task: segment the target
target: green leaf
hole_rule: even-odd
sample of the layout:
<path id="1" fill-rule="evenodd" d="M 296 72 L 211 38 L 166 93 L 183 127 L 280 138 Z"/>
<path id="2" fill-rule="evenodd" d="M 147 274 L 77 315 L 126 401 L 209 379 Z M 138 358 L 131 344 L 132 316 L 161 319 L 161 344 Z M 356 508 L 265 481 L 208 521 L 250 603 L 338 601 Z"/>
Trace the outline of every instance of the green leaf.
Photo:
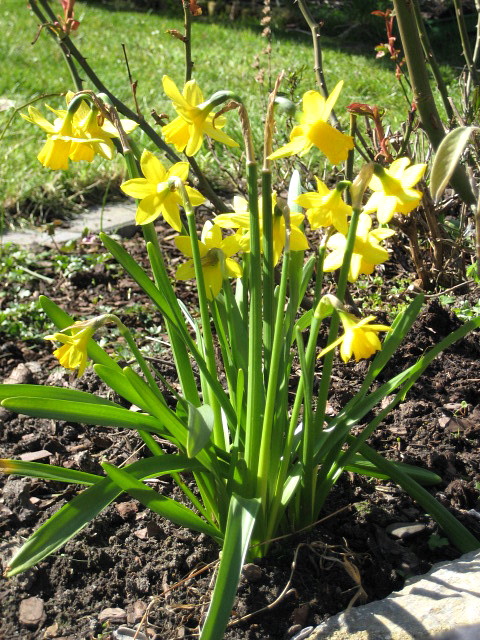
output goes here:
<path id="1" fill-rule="evenodd" d="M 361 445 L 360 450 L 361 454 L 370 461 L 381 471 L 390 477 L 394 482 L 400 486 L 415 500 L 419 503 L 424 510 L 432 516 L 444 531 L 454 545 L 463 553 L 475 550 L 480 547 L 480 541 L 474 536 L 438 501 L 412 478 L 400 468 L 394 465 L 372 449 L 365 445 Z"/>
<path id="2" fill-rule="evenodd" d="M 188 425 L 187 448 L 187 455 L 191 458 L 196 456 L 206 445 L 210 439 L 214 423 L 214 413 L 212 408 L 208 405 L 203 405 L 199 407 L 195 407 L 192 403 L 188 403 Z"/>
<path id="3" fill-rule="evenodd" d="M 115 403 L 105 398 L 100 397 L 90 393 L 61 387 L 53 387 L 40 385 L 22 384 L 4 384 L 0 386 L 0 401 L 9 398 L 17 397 L 21 396 L 26 397 L 44 399 L 50 399 L 62 402 L 65 401 L 71 401 L 112 406 L 116 406 Z"/>
<path id="4" fill-rule="evenodd" d="M 111 406 L 82 402 L 65 401 L 61 403 L 53 399 L 43 399 L 19 396 L 21 397 L 6 398 L 1 404 L 6 408 L 19 413 L 40 418 L 46 418 L 69 421 L 85 424 L 133 429 L 140 429 L 166 436 L 165 431 L 157 419 L 149 415 L 131 411 L 119 406 Z"/>
<path id="5" fill-rule="evenodd" d="M 35 531 L 21 548 L 14 556 L 7 567 L 7 576 L 13 576 L 31 567 L 61 547 L 101 512 L 109 504 L 122 493 L 121 488 L 109 478 L 103 478 L 81 493 L 66 504 Z M 190 460 L 184 455 L 166 455 L 144 459 L 124 468 L 137 479 L 143 479 L 187 470 L 192 471 L 203 469 L 196 460 Z"/>
<path id="6" fill-rule="evenodd" d="M 102 480 L 102 476 L 48 464 L 11 459 L 0 459 L 0 472 L 6 474 L 19 475 L 27 477 L 33 477 L 56 481 L 80 484 L 90 486 Z"/>
<path id="7" fill-rule="evenodd" d="M 224 632 L 228 622 L 239 581 L 241 572 L 249 546 L 250 540 L 260 503 L 258 499 L 247 499 L 233 494 L 230 501 L 226 529 L 221 558 L 212 598 L 201 634 L 200 640 L 219 640 L 224 637 Z"/>
<path id="8" fill-rule="evenodd" d="M 439 200 L 455 170 L 466 147 L 473 131 L 480 131 L 478 127 L 469 126 L 471 127 L 459 127 L 448 133 L 442 141 L 437 150 L 432 167 L 430 187 L 432 195 L 435 201 Z"/>
<path id="9" fill-rule="evenodd" d="M 440 476 L 433 472 L 416 466 L 404 463 L 391 461 L 391 464 L 399 468 L 409 476 L 417 481 L 421 486 L 432 486 L 440 483 L 442 480 Z M 386 480 L 391 479 L 386 475 L 377 469 L 371 462 L 356 454 L 352 462 L 345 465 L 344 469 L 351 472 Z"/>
<path id="10" fill-rule="evenodd" d="M 176 524 L 208 535 L 218 540 L 221 540 L 221 534 L 219 530 L 203 520 L 188 508 L 172 499 L 162 495 L 144 484 L 127 471 L 103 462 L 102 466 L 110 478 L 124 491 L 144 505 L 156 513 L 166 518 Z"/>
<path id="11" fill-rule="evenodd" d="M 65 312 L 47 297 L 42 295 L 39 298 L 40 305 L 45 312 L 54 323 L 58 329 L 62 330 L 71 325 L 76 321 L 73 318 Z M 95 341 L 94 339 L 91 339 L 88 344 L 87 352 L 89 357 L 95 362 L 110 367 L 119 372 L 121 371 L 121 369 L 114 359 L 109 356 Z"/>
<path id="12" fill-rule="evenodd" d="M 148 412 L 148 405 L 133 387 L 124 374 L 122 369 L 120 373 L 111 368 L 101 364 L 97 364 L 93 367 L 95 372 L 112 390 L 132 404 Z"/>
<path id="13" fill-rule="evenodd" d="M 125 367 L 123 371 L 127 379 L 135 389 L 138 395 L 142 395 L 143 401 L 149 406 L 149 412 L 153 414 L 175 439 L 175 441 L 184 447 L 186 438 L 185 428 L 184 424 L 180 421 L 175 413 L 163 403 L 159 399 L 145 382 L 139 375 L 129 367 Z"/>

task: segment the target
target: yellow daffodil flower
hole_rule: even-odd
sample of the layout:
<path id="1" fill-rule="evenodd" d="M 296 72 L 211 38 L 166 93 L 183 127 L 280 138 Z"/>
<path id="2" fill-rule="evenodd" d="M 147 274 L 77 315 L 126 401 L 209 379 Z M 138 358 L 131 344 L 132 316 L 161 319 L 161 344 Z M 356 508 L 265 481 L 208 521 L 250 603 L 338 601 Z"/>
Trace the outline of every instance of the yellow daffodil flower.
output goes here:
<path id="1" fill-rule="evenodd" d="M 375 172 L 370 181 L 369 186 L 374 192 L 370 197 L 363 210 L 366 214 L 376 212 L 378 221 L 382 224 L 388 223 L 395 213 L 407 214 L 417 207 L 423 197 L 421 192 L 412 188 L 423 176 L 427 165 L 423 164 L 410 165 L 410 160 L 406 158 L 399 158 L 393 162 L 388 170 L 379 165 L 375 165 Z"/>
<path id="2" fill-rule="evenodd" d="M 380 241 L 394 234 L 393 230 L 385 228 L 380 228 L 371 230 L 372 220 L 368 214 L 360 214 L 348 277 L 349 282 L 355 282 L 358 278 L 360 274 L 369 274 L 373 272 L 375 265 L 383 263 L 388 259 L 389 255 L 387 250 L 380 246 Z M 333 251 L 325 258 L 324 265 L 324 271 L 329 272 L 334 271 L 340 268 L 343 262 L 346 244 L 346 236 L 340 233 L 335 233 L 327 242 L 327 247 Z"/>
<path id="3" fill-rule="evenodd" d="M 354 146 L 352 137 L 341 132 L 330 125 L 327 121 L 343 86 L 343 81 L 340 81 L 326 100 L 318 91 L 307 91 L 303 96 L 303 112 L 300 117 L 300 124 L 294 127 L 290 135 L 290 142 L 285 145 L 270 155 L 268 159 L 275 159 L 290 156 L 296 154 L 303 156 L 314 146 L 320 149 L 327 157 L 331 164 L 339 164 L 347 159 L 348 153 Z"/>
<path id="4" fill-rule="evenodd" d="M 200 254 L 207 298 L 211 300 L 217 296 L 221 290 L 224 277 L 239 278 L 242 274 L 242 267 L 230 257 L 240 249 L 236 236 L 232 235 L 222 238 L 221 228 L 209 221 L 204 226 L 199 243 Z M 177 280 L 187 280 L 195 278 L 194 261 L 191 259 L 178 267 L 175 276 Z M 189 258 L 193 258 L 191 237 L 187 236 L 179 236 L 175 238 L 175 245 Z"/>
<path id="5" fill-rule="evenodd" d="M 226 119 L 220 116 L 214 120 L 214 115 L 210 113 L 210 106 L 205 106 L 202 110 L 201 106 L 204 101 L 203 95 L 195 80 L 191 80 L 185 84 L 182 95 L 170 76 L 164 75 L 163 80 L 163 87 L 166 94 L 172 101 L 175 109 L 179 115 L 173 121 L 162 127 L 162 132 L 167 143 L 174 145 L 177 151 L 184 151 L 189 156 L 195 155 L 199 150 L 203 142 L 203 136 L 207 135 L 213 139 L 229 146 L 237 146 L 239 144 L 220 130 L 226 125 Z"/>
<path id="6" fill-rule="evenodd" d="M 102 120 L 100 125 L 97 109 L 91 109 L 86 102 L 82 100 L 78 108 L 73 114 L 64 109 L 57 110 L 45 105 L 57 116 L 53 123 L 45 119 L 35 107 L 29 106 L 27 115 L 21 114 L 24 119 L 42 128 L 47 134 L 47 141 L 37 157 L 44 167 L 54 169 L 68 169 L 68 160 L 92 162 L 96 154 L 110 160 L 113 156 L 114 146 L 111 139 L 118 136 L 118 132 L 108 120 Z M 122 126 L 127 133 L 131 132 L 138 124 L 130 120 L 121 120 Z M 67 105 L 75 94 L 68 92 L 66 97 Z"/>
<path id="7" fill-rule="evenodd" d="M 78 377 L 82 376 L 86 368 L 88 356 L 87 351 L 88 342 L 93 336 L 98 326 L 97 319 L 78 322 L 62 330 L 62 332 L 57 332 L 52 335 L 45 336 L 45 340 L 58 341 L 64 344 L 52 353 L 63 367 L 78 371 Z M 63 331 L 71 330 L 71 335 L 66 335 Z"/>
<path id="8" fill-rule="evenodd" d="M 28 111 L 29 115 L 21 114 L 24 119 L 41 127 L 47 134 L 47 140 L 37 157 L 43 166 L 54 170 L 61 169 L 68 169 L 68 160 L 71 150 L 71 145 L 72 141 L 75 137 L 73 131 L 73 114 L 68 114 L 65 110 L 63 117 L 57 117 L 53 124 L 46 120 L 35 107 L 29 106 Z"/>
<path id="9" fill-rule="evenodd" d="M 352 207 L 344 202 L 341 195 L 346 185 L 341 183 L 334 189 L 330 190 L 320 179 L 316 178 L 317 186 L 317 192 L 308 192 L 301 195 L 294 202 L 307 209 L 306 214 L 312 229 L 334 226 L 336 230 L 343 234 L 347 234 L 348 228 L 347 217 L 352 215 Z"/>
<path id="10" fill-rule="evenodd" d="M 189 166 L 187 162 L 180 162 L 175 164 L 167 170 L 156 156 L 148 150 L 144 150 L 141 157 L 140 165 L 144 178 L 134 178 L 123 183 L 120 188 L 128 195 L 140 200 L 136 214 L 136 224 L 143 225 L 154 221 L 161 214 L 168 224 L 178 231 L 182 229 L 179 208 L 182 204 L 182 199 L 179 193 L 169 186 L 169 179 L 175 176 L 185 182 L 188 176 Z M 205 198 L 196 189 L 185 186 L 192 205 L 196 206 L 205 202 Z"/>
<path id="11" fill-rule="evenodd" d="M 250 251 L 250 238 L 249 234 L 250 222 L 250 215 L 248 209 L 248 202 L 240 196 L 235 196 L 233 203 L 235 211 L 232 213 L 220 214 L 214 218 L 214 223 L 223 228 L 239 229 L 239 241 L 241 245 L 241 250 L 245 252 Z M 275 266 L 279 261 L 285 245 L 286 229 L 284 216 L 276 208 L 277 196 L 274 191 L 271 195 L 272 199 L 273 219 L 273 261 Z M 304 220 L 304 215 L 300 213 L 290 213 L 290 246 L 291 250 L 305 250 L 309 247 L 307 239 L 300 226 Z M 261 232 L 263 227 L 263 220 L 260 212 L 259 226 Z M 259 200 L 259 211 L 262 212 L 262 196 Z"/>
<path id="12" fill-rule="evenodd" d="M 390 331 L 391 327 L 379 324 L 371 324 L 372 320 L 376 320 L 374 315 L 360 320 L 352 314 L 338 310 L 345 333 L 319 353 L 320 358 L 340 344 L 340 354 L 342 359 L 346 364 L 353 354 L 355 361 L 368 358 L 377 351 L 381 350 L 381 344 L 377 334 L 381 331 Z"/>

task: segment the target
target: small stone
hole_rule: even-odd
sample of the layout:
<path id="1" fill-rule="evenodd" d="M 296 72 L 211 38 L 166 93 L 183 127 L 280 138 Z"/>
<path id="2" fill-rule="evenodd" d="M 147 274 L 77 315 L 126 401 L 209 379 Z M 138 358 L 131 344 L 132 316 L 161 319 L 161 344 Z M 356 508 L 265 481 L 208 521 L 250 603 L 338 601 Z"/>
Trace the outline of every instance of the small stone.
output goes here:
<path id="1" fill-rule="evenodd" d="M 20 624 L 29 628 L 36 628 L 42 624 L 45 621 L 46 617 L 44 610 L 44 602 L 41 598 L 35 597 L 31 597 L 21 601 L 19 608 L 19 620 Z"/>
<path id="2" fill-rule="evenodd" d="M 122 519 L 127 520 L 133 518 L 138 511 L 138 507 L 136 502 L 132 501 L 127 501 L 129 502 L 124 502 L 115 504 L 115 507 Z"/>
<path id="3" fill-rule="evenodd" d="M 46 628 L 44 634 L 43 638 L 46 639 L 53 638 L 57 638 L 58 636 L 58 631 L 59 627 L 57 622 L 54 622 L 54 623 Z"/>
<path id="4" fill-rule="evenodd" d="M 288 636 L 292 636 L 297 633 L 302 629 L 302 625 L 298 624 L 294 624 L 287 630 L 287 634 Z"/>
<path id="5" fill-rule="evenodd" d="M 148 534 L 147 528 L 145 527 L 140 529 L 139 529 L 134 532 L 134 535 L 140 539 L 141 540 L 143 540 L 147 538 Z"/>
<path id="6" fill-rule="evenodd" d="M 106 608 L 101 611 L 98 617 L 98 621 L 102 624 L 108 621 L 117 624 L 121 623 L 125 623 L 127 619 L 127 615 L 125 610 L 120 608 Z"/>
<path id="7" fill-rule="evenodd" d="M 258 582 L 262 579 L 263 575 L 262 569 L 257 565 L 253 563 L 249 563 L 244 565 L 242 569 L 242 575 L 248 582 L 253 583 Z"/>
<path id="8" fill-rule="evenodd" d="M 127 606 L 127 620 L 128 624 L 134 624 L 141 621 L 148 606 L 141 600 L 137 600 L 131 605 Z"/>
<path id="9" fill-rule="evenodd" d="M 291 640 L 304 640 L 310 636 L 314 629 L 314 626 L 310 626 L 303 629 L 296 634 Z"/>
<path id="10" fill-rule="evenodd" d="M 387 533 L 388 533 L 394 537 L 401 539 L 405 539 L 413 536 L 423 532 L 427 529 L 426 525 L 421 523 L 403 523 L 399 522 L 388 525 L 386 528 Z"/>
<path id="11" fill-rule="evenodd" d="M 22 461 L 34 461 L 49 457 L 53 454 L 49 451 L 45 450 L 38 450 L 24 453 L 19 456 Z"/>
<path id="12" fill-rule="evenodd" d="M 148 640 L 147 636 L 142 632 L 140 630 L 132 629 L 122 626 L 113 632 L 113 637 L 117 640 L 128 640 L 132 639 L 137 640 Z"/>

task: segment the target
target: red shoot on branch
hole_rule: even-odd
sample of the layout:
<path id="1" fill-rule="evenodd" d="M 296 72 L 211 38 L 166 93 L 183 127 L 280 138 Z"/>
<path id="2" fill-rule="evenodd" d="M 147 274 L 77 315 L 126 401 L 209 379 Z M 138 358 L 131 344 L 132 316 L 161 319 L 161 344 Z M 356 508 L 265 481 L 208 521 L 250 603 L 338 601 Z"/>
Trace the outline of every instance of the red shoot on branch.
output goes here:
<path id="1" fill-rule="evenodd" d="M 384 114 L 384 109 L 380 108 L 376 105 L 372 106 L 361 103 L 353 103 L 347 106 L 347 110 L 351 113 L 373 119 L 375 130 L 375 141 L 377 148 L 376 158 L 383 156 L 389 163 L 393 160 L 392 156 L 388 150 L 388 138 L 385 134 L 382 122 L 382 118 Z"/>

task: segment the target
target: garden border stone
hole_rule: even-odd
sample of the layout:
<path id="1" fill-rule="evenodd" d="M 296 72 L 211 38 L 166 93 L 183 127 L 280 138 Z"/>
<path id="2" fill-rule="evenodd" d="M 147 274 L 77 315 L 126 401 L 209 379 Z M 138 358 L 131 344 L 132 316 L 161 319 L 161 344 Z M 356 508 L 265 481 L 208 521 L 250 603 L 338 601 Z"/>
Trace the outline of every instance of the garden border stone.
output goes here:
<path id="1" fill-rule="evenodd" d="M 331 617 L 311 632 L 304 640 L 379 640 L 425 640 L 429 639 L 446 640 L 471 640 L 480 638 L 480 549 L 461 556 L 458 560 L 434 565 L 427 574 L 409 579 L 405 587 L 382 600 L 357 607 Z"/>
<path id="2" fill-rule="evenodd" d="M 136 207 L 133 200 L 120 203 L 113 203 L 105 206 L 102 214 L 102 207 L 98 206 L 86 209 L 83 213 L 76 215 L 72 220 L 67 221 L 68 227 L 57 227 L 53 238 L 44 231 L 37 229 L 21 229 L 4 233 L 1 239 L 2 244 L 12 243 L 22 247 L 27 247 L 35 244 L 44 245 L 53 245 L 53 240 L 60 245 L 80 238 L 87 232 L 96 234 L 101 230 L 108 233 L 116 232 L 125 237 L 132 237 L 135 230 L 135 215 Z"/>

